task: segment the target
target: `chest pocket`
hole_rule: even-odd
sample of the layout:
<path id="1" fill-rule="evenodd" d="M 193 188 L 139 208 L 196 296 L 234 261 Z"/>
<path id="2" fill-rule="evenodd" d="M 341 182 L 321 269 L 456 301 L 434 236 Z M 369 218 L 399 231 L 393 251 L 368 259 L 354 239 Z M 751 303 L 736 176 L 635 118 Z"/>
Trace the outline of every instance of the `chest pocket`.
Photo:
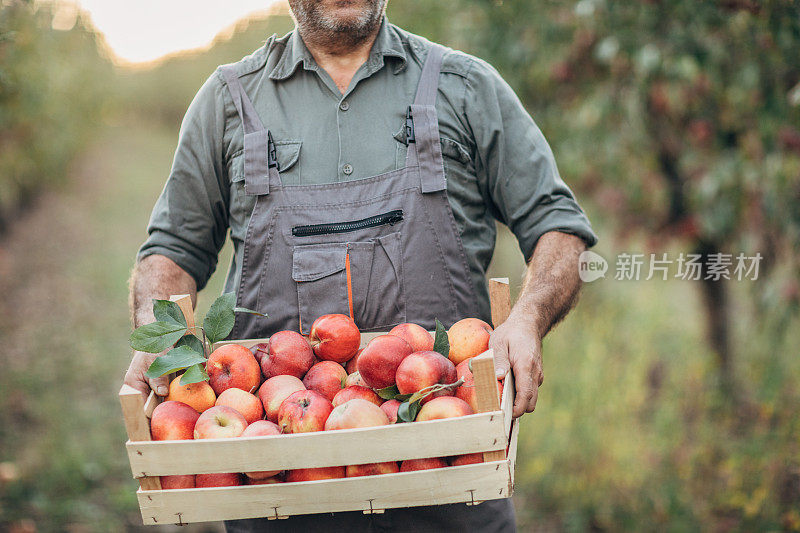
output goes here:
<path id="1" fill-rule="evenodd" d="M 244 153 L 241 149 L 228 161 L 228 174 L 230 181 L 229 219 L 231 238 L 239 240 L 244 240 L 248 221 L 255 205 L 256 197 L 245 193 L 244 159 Z M 280 172 L 287 172 L 298 164 L 302 141 L 296 140 L 280 140 L 275 142 L 278 162 Z"/>
<path id="2" fill-rule="evenodd" d="M 460 143 L 447 137 L 440 137 L 440 142 L 445 168 L 446 174 L 454 165 L 466 170 L 472 164 L 472 159 L 466 147 Z M 396 169 L 405 166 L 407 152 L 406 135 L 405 125 L 392 136 L 397 141 L 396 154 Z"/>
<path id="3" fill-rule="evenodd" d="M 296 284 L 301 332 L 307 335 L 313 322 L 320 316 L 331 313 L 351 314 L 361 330 L 385 329 L 406 320 L 406 307 L 404 291 L 403 258 L 401 235 L 399 231 L 379 232 L 373 236 L 361 235 L 358 240 L 297 245 L 293 247 L 292 277 Z M 372 221 L 386 228 L 402 220 L 402 210 L 396 210 L 352 223 Z"/>

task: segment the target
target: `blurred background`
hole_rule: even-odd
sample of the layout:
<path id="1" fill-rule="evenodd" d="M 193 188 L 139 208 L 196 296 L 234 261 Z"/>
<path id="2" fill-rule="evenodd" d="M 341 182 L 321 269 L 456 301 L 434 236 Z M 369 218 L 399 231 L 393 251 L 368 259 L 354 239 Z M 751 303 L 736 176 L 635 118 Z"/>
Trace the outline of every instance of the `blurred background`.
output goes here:
<path id="1" fill-rule="evenodd" d="M 689 0 L 632 1 L 390 0 L 388 14 L 394 24 L 490 61 L 511 84 L 552 145 L 562 175 L 576 193 L 602 239 L 595 250 L 610 262 L 606 277 L 585 285 L 579 306 L 544 342 L 545 379 L 536 412 L 523 418 L 515 498 L 522 531 L 800 531 L 800 19 L 797 1 Z M 153 204 L 167 176 L 181 118 L 195 92 L 218 64 L 235 61 L 260 46 L 271 33 L 283 34 L 293 27 L 285 5 L 268 0 L 139 2 L 0 0 L 0 531 L 114 531 L 143 529 L 123 444 L 126 439 L 116 395 L 129 360 L 127 279 Z M 620 253 L 667 254 L 674 261 L 681 253 L 762 255 L 757 280 L 685 281 L 676 278 L 633 281 L 614 279 Z M 500 235 L 491 274 L 509 277 L 518 291 L 524 261 L 506 229 Z M 220 291 L 225 271 L 219 271 L 201 297 L 200 314 Z M 195 526 L 191 531 L 219 530 L 214 526 Z"/>

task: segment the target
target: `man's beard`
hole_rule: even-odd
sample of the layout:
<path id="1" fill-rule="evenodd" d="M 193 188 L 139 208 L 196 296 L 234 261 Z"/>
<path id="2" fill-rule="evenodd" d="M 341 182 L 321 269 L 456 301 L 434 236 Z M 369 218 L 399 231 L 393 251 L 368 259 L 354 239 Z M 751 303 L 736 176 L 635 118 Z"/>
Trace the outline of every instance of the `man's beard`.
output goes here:
<path id="1" fill-rule="evenodd" d="M 383 17 L 387 0 L 367 0 L 356 16 L 344 19 L 335 16 L 326 10 L 319 0 L 290 0 L 290 6 L 301 34 L 305 40 L 346 48 L 362 43 L 374 34 Z"/>

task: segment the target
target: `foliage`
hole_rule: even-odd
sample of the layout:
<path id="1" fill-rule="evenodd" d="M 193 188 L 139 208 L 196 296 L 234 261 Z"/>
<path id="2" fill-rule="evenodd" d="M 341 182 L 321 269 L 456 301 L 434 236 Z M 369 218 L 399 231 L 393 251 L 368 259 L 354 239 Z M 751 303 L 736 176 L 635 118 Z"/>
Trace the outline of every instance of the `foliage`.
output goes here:
<path id="1" fill-rule="evenodd" d="M 234 326 L 235 320 L 235 312 L 245 312 L 264 318 L 268 316 L 251 310 L 235 306 L 236 300 L 234 293 L 224 293 L 213 302 L 203 321 L 203 326 L 189 327 L 185 316 L 178 303 L 168 300 L 153 299 L 153 311 L 156 321 L 136 328 L 130 336 L 131 349 L 152 353 L 158 353 L 169 350 L 154 360 L 146 373 L 147 377 L 151 379 L 181 371 L 185 371 L 181 378 L 182 386 L 210 379 L 205 369 L 206 354 L 210 352 L 214 343 L 221 341 L 228 337 Z M 198 331 L 202 332 L 203 340 L 195 335 Z"/>
<path id="2" fill-rule="evenodd" d="M 800 54 L 800 5 L 795 1 L 737 2 L 676 0 L 653 2 L 613 2 L 602 0 L 551 2 L 452 0 L 447 7 L 463 25 L 454 43 L 492 63 L 513 86 L 553 146 L 562 173 L 587 208 L 617 237 L 632 243 L 632 238 L 644 237 L 650 250 L 661 251 L 670 241 L 678 241 L 688 251 L 708 258 L 713 253 L 762 254 L 760 280 L 749 297 L 760 312 L 778 305 L 788 317 L 797 312 L 800 301 L 800 209 Z M 734 393 L 734 346 L 730 341 L 732 304 L 728 284 L 714 281 L 697 283 L 706 302 L 709 342 L 719 361 L 723 385 Z M 395 0 L 389 15 L 436 40 L 443 37 L 423 13 L 430 8 L 411 1 Z"/>
<path id="3" fill-rule="evenodd" d="M 9 0 L 0 3 L 0 233 L 22 206 L 30 203 L 41 189 L 60 184 L 64 181 L 68 164 L 96 127 L 96 122 L 102 114 L 112 73 L 110 64 L 100 51 L 101 40 L 79 12 L 73 27 L 67 30 L 53 30 L 54 8 L 27 0 Z"/>

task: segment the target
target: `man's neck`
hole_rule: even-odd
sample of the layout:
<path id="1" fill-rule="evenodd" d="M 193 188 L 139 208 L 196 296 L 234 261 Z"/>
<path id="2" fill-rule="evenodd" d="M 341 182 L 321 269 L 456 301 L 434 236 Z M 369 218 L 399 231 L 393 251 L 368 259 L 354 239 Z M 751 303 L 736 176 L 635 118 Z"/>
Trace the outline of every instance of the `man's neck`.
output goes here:
<path id="1" fill-rule="evenodd" d="M 379 32 L 380 26 L 366 39 L 354 46 L 350 43 L 344 44 L 330 41 L 320 42 L 301 34 L 303 41 L 319 67 L 328 73 L 342 94 L 346 92 L 356 72 L 368 59 L 370 52 Z"/>

